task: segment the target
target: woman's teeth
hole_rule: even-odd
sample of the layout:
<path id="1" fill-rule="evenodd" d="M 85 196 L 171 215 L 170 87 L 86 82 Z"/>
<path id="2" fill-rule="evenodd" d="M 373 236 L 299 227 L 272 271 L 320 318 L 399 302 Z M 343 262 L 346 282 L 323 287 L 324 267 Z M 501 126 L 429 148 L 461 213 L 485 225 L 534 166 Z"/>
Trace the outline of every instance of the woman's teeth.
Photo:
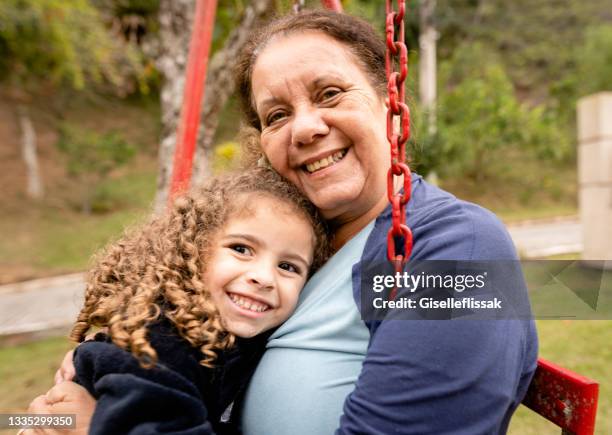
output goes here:
<path id="1" fill-rule="evenodd" d="M 346 154 L 348 150 L 347 149 L 339 151 L 327 157 L 315 162 L 306 165 L 306 170 L 310 173 L 316 172 L 318 170 L 325 168 L 334 164 L 341 160 Z"/>
<path id="2" fill-rule="evenodd" d="M 242 308 L 250 311 L 259 312 L 263 312 L 271 308 L 266 304 L 259 302 L 244 296 L 239 296 L 233 293 L 229 293 L 229 297 L 234 303 Z"/>

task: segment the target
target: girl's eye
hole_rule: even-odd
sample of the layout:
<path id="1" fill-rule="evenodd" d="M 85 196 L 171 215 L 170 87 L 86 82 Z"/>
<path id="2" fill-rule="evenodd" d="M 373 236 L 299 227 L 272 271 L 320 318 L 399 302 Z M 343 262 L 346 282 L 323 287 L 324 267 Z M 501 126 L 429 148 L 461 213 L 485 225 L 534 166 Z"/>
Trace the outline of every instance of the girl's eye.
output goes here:
<path id="1" fill-rule="evenodd" d="M 241 244 L 234 244 L 229 246 L 229 248 L 238 253 L 244 255 L 249 255 L 253 252 L 251 250 L 248 246 Z"/>
<path id="2" fill-rule="evenodd" d="M 284 111 L 275 111 L 267 117 L 266 122 L 267 126 L 282 119 L 287 115 Z"/>
<path id="3" fill-rule="evenodd" d="M 322 101 L 328 100 L 338 95 L 338 94 L 342 91 L 338 88 L 332 87 L 334 88 L 328 88 L 323 91 L 320 96 Z"/>
<path id="4" fill-rule="evenodd" d="M 296 266 L 290 263 L 286 262 L 283 262 L 279 264 L 279 268 L 292 273 L 299 274 L 301 273 L 300 269 Z"/>

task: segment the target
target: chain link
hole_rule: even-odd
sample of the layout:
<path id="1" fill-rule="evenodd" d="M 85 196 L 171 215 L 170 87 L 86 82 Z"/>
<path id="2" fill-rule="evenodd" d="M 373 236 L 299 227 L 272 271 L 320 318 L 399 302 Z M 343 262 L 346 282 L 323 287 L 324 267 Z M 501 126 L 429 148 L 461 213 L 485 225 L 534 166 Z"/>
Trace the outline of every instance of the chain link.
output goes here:
<path id="1" fill-rule="evenodd" d="M 407 50 L 404 40 L 404 28 L 405 0 L 397 0 L 398 6 L 398 12 L 393 10 L 394 0 L 386 0 L 386 70 L 388 85 L 387 137 L 389 141 L 391 150 L 391 166 L 388 172 L 387 181 L 387 194 L 392 207 L 392 225 L 387 236 L 387 257 L 394 267 L 396 272 L 401 272 L 405 264 L 409 259 L 412 252 L 413 237 L 412 232 L 406 224 L 406 205 L 410 199 L 411 189 L 411 173 L 406 161 L 406 144 L 410 136 L 410 114 L 409 109 L 405 102 L 405 88 L 404 83 L 408 73 L 407 62 Z M 403 177 L 403 192 L 396 193 L 394 188 L 399 177 Z M 394 287 L 389 296 L 391 300 L 395 299 L 397 291 Z M 396 127 L 396 120 L 399 120 L 399 132 Z M 396 62 L 399 67 L 399 71 L 395 70 Z M 403 246 L 397 246 L 403 240 Z"/>

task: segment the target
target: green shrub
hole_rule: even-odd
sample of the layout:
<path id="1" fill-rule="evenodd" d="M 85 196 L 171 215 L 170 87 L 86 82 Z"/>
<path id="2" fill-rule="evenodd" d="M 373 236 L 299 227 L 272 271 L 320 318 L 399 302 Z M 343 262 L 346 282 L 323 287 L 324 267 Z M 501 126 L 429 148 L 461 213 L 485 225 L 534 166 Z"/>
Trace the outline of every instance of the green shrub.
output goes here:
<path id="1" fill-rule="evenodd" d="M 86 213 L 93 211 L 93 200 L 97 198 L 96 211 L 109 211 L 109 196 L 99 189 L 99 185 L 108 175 L 112 170 L 128 163 L 135 155 L 136 147 L 128 142 L 117 132 L 113 131 L 101 134 L 94 131 L 76 127 L 66 124 L 60 128 L 60 137 L 56 145 L 59 151 L 66 155 L 66 168 L 68 175 L 76 181 L 81 189 L 82 210 Z"/>
<path id="2" fill-rule="evenodd" d="M 517 150 L 525 151 L 527 157 L 559 161 L 569 154 L 569 140 L 560 130 L 554 112 L 544 106 L 530 107 L 517 100 L 512 83 L 495 55 L 479 44 L 459 48 L 451 60 L 442 64 L 440 70 L 440 88 L 437 115 L 437 132 L 433 135 L 427 134 L 418 109 L 414 113 L 416 122 L 417 154 L 416 161 L 422 165 L 422 173 L 434 170 L 443 177 L 464 176 L 477 181 L 500 177 L 500 166 L 508 153 Z"/>

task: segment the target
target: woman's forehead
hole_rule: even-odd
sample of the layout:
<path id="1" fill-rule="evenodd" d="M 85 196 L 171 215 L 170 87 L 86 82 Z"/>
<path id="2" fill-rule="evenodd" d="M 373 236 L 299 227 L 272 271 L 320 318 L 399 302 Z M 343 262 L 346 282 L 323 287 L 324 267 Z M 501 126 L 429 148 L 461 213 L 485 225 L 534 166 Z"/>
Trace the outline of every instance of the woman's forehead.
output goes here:
<path id="1" fill-rule="evenodd" d="M 255 98 L 262 91 L 269 91 L 275 88 L 300 83 L 308 87 L 315 87 L 324 85 L 326 80 L 343 80 L 361 78 L 366 78 L 357 59 L 348 46 L 320 32 L 309 31 L 292 33 L 288 35 L 278 35 L 269 41 L 259 55 L 253 67 L 252 82 L 252 88 Z"/>

